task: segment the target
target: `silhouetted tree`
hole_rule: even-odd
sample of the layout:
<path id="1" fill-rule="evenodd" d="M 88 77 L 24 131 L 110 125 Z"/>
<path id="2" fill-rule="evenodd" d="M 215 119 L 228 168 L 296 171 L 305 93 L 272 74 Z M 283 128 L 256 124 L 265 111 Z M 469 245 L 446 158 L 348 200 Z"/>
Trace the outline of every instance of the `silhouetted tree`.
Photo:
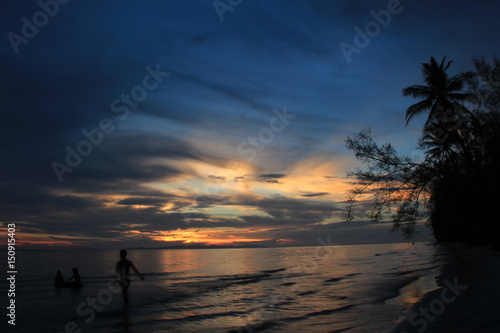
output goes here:
<path id="1" fill-rule="evenodd" d="M 498 238 L 493 232 L 497 219 L 496 206 L 500 200 L 500 176 L 499 172 L 500 154 L 500 61 L 495 57 L 492 65 L 481 58 L 473 58 L 476 73 L 468 72 L 449 78 L 446 72 L 452 62 L 445 63 L 445 57 L 439 66 L 433 57 L 429 63 L 423 64 L 423 73 L 427 86 L 412 86 L 403 90 L 403 94 L 426 99 L 409 107 L 406 114 L 407 123 L 414 116 L 427 110 L 429 115 L 419 140 L 419 148 L 425 152 L 424 160 L 416 162 L 411 157 L 399 155 L 391 144 L 378 145 L 374 140 L 370 130 L 366 130 L 346 139 L 347 146 L 367 168 L 351 171 L 348 175 L 357 178 L 356 185 L 348 195 L 346 221 L 354 218 L 353 208 L 363 195 L 370 194 L 373 198 L 373 206 L 368 215 L 372 221 L 379 221 L 392 214 L 393 229 L 401 229 L 407 237 L 411 237 L 417 222 L 425 220 L 431 226 L 437 240 L 463 241 L 468 244 L 499 244 Z M 469 90 L 464 91 L 466 82 Z M 467 107 L 459 102 L 469 103 Z"/>
<path id="2" fill-rule="evenodd" d="M 462 93 L 466 80 L 472 76 L 472 72 L 461 73 L 450 78 L 446 72 L 453 61 L 449 61 L 445 66 L 446 57 L 444 57 L 439 65 L 432 56 L 429 63 L 422 63 L 422 72 L 426 85 L 414 85 L 406 88 L 402 91 L 404 96 L 411 96 L 415 98 L 423 98 L 423 100 L 410 106 L 407 110 L 406 115 L 406 125 L 415 116 L 429 110 L 427 124 L 437 119 L 442 119 L 446 110 L 454 110 L 453 104 L 458 103 L 473 102 L 475 99 L 475 95 L 471 93 Z"/>
<path id="3" fill-rule="evenodd" d="M 417 163 L 409 156 L 400 155 L 390 143 L 382 145 L 377 144 L 373 139 L 371 128 L 360 132 L 346 139 L 347 148 L 354 152 L 356 158 L 367 165 L 367 169 L 357 169 L 350 171 L 348 176 L 357 178 L 356 186 L 350 192 L 347 199 L 347 210 L 345 217 L 347 221 L 352 221 L 354 217 L 354 207 L 358 200 L 365 194 L 369 194 L 374 197 L 373 206 L 368 215 L 371 220 L 376 222 L 383 220 L 385 216 L 392 214 L 393 223 L 393 230 L 401 229 L 407 238 L 413 234 L 416 223 L 422 220 L 425 214 L 425 208 L 427 204 L 432 179 L 439 176 L 434 169 L 425 163 Z"/>
<path id="4" fill-rule="evenodd" d="M 494 55 L 492 64 L 487 62 L 484 57 L 474 57 L 472 60 L 476 70 L 474 75 L 467 78 L 467 82 L 469 86 L 468 94 L 475 94 L 478 98 L 475 106 L 475 111 L 480 113 L 489 112 L 499 112 L 500 108 L 500 60 Z"/>

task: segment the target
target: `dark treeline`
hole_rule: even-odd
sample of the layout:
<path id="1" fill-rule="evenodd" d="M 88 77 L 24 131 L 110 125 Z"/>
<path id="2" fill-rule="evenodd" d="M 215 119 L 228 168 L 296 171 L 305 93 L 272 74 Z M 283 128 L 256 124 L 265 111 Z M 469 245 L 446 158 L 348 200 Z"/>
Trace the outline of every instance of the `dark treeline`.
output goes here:
<path id="1" fill-rule="evenodd" d="M 403 95 L 421 100 L 407 108 L 406 116 L 407 125 L 413 117 L 427 112 L 427 118 L 418 142 L 425 157 L 420 161 L 398 154 L 391 143 L 380 145 L 374 141 L 370 128 L 346 139 L 347 146 L 367 168 L 352 170 L 349 174 L 357 179 L 356 185 L 348 196 L 346 219 L 350 222 L 354 217 L 354 208 L 362 195 L 372 194 L 374 199 L 369 214 L 371 220 L 379 221 L 392 214 L 394 230 L 401 229 L 408 238 L 413 234 L 417 222 L 426 221 L 431 228 L 437 241 L 461 241 L 472 245 L 489 244 L 498 247 L 499 242 L 495 227 L 499 219 L 496 205 L 500 204 L 500 62 L 495 56 L 491 64 L 483 58 L 472 58 L 475 70 L 450 77 L 447 72 L 452 62 L 444 58 L 438 63 L 432 56 L 430 62 L 421 64 L 425 85 L 414 85 L 403 89 Z"/>

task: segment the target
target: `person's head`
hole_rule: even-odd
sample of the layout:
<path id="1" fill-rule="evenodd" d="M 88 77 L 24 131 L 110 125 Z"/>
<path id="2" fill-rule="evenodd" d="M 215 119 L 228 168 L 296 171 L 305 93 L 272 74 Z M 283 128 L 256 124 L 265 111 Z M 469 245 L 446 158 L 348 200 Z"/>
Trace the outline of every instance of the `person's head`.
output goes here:
<path id="1" fill-rule="evenodd" d="M 57 276 L 62 276 L 62 273 L 59 269 L 57 272 Z"/>
<path id="2" fill-rule="evenodd" d="M 77 268 L 73 268 L 72 270 L 74 274 L 77 274 L 78 273 L 78 269 Z"/>
<path id="3" fill-rule="evenodd" d="M 125 249 L 121 249 L 123 250 L 120 250 L 120 258 L 124 259 L 127 255 L 127 251 Z"/>

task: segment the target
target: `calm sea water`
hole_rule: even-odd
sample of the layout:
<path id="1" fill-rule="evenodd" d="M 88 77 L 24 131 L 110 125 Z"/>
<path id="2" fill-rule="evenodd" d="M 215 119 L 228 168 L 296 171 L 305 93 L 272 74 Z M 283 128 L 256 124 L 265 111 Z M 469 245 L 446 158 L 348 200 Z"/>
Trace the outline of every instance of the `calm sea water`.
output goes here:
<path id="1" fill-rule="evenodd" d="M 427 291 L 435 287 L 433 277 L 439 274 L 444 249 L 430 243 L 285 248 L 245 249 L 161 250 L 130 250 L 128 258 L 133 261 L 145 277 L 145 281 L 134 279 L 129 291 L 130 303 L 125 305 L 116 287 L 112 270 L 118 258 L 118 251 L 21 251 L 17 252 L 18 270 L 16 285 L 16 330 L 6 325 L 5 313 L 0 327 L 7 327 L 7 331 L 22 332 L 80 332 L 383 332 L 390 329 L 409 306 Z M 71 267 L 78 267 L 85 287 L 78 292 L 67 289 L 54 290 L 53 283 L 57 270 L 62 270 L 65 279 L 71 277 Z M 7 285 L 4 272 L 1 272 L 2 300 L 6 300 Z"/>

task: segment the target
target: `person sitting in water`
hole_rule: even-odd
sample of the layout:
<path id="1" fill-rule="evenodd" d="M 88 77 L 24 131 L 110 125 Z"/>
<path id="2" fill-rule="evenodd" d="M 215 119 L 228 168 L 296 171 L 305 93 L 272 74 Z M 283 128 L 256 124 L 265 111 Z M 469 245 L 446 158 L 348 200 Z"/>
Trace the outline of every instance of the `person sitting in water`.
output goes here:
<path id="1" fill-rule="evenodd" d="M 62 288 L 64 285 L 64 278 L 60 270 L 58 270 L 56 275 L 54 283 L 56 289 L 57 288 Z"/>
<path id="2" fill-rule="evenodd" d="M 77 268 L 73 268 L 73 273 L 72 277 L 64 284 L 68 287 L 77 288 L 84 286 L 83 285 L 81 282 L 81 279 Z M 74 283 L 70 281 L 74 279 Z"/>
<path id="3" fill-rule="evenodd" d="M 131 267 L 139 276 L 143 280 L 145 279 L 140 272 L 136 268 L 132 261 L 126 259 L 127 252 L 124 248 L 120 252 L 120 256 L 121 260 L 116 263 L 115 269 L 117 273 L 120 277 L 119 283 L 121 288 L 125 303 L 128 303 L 128 289 L 130 285 L 131 280 L 129 275 Z"/>

